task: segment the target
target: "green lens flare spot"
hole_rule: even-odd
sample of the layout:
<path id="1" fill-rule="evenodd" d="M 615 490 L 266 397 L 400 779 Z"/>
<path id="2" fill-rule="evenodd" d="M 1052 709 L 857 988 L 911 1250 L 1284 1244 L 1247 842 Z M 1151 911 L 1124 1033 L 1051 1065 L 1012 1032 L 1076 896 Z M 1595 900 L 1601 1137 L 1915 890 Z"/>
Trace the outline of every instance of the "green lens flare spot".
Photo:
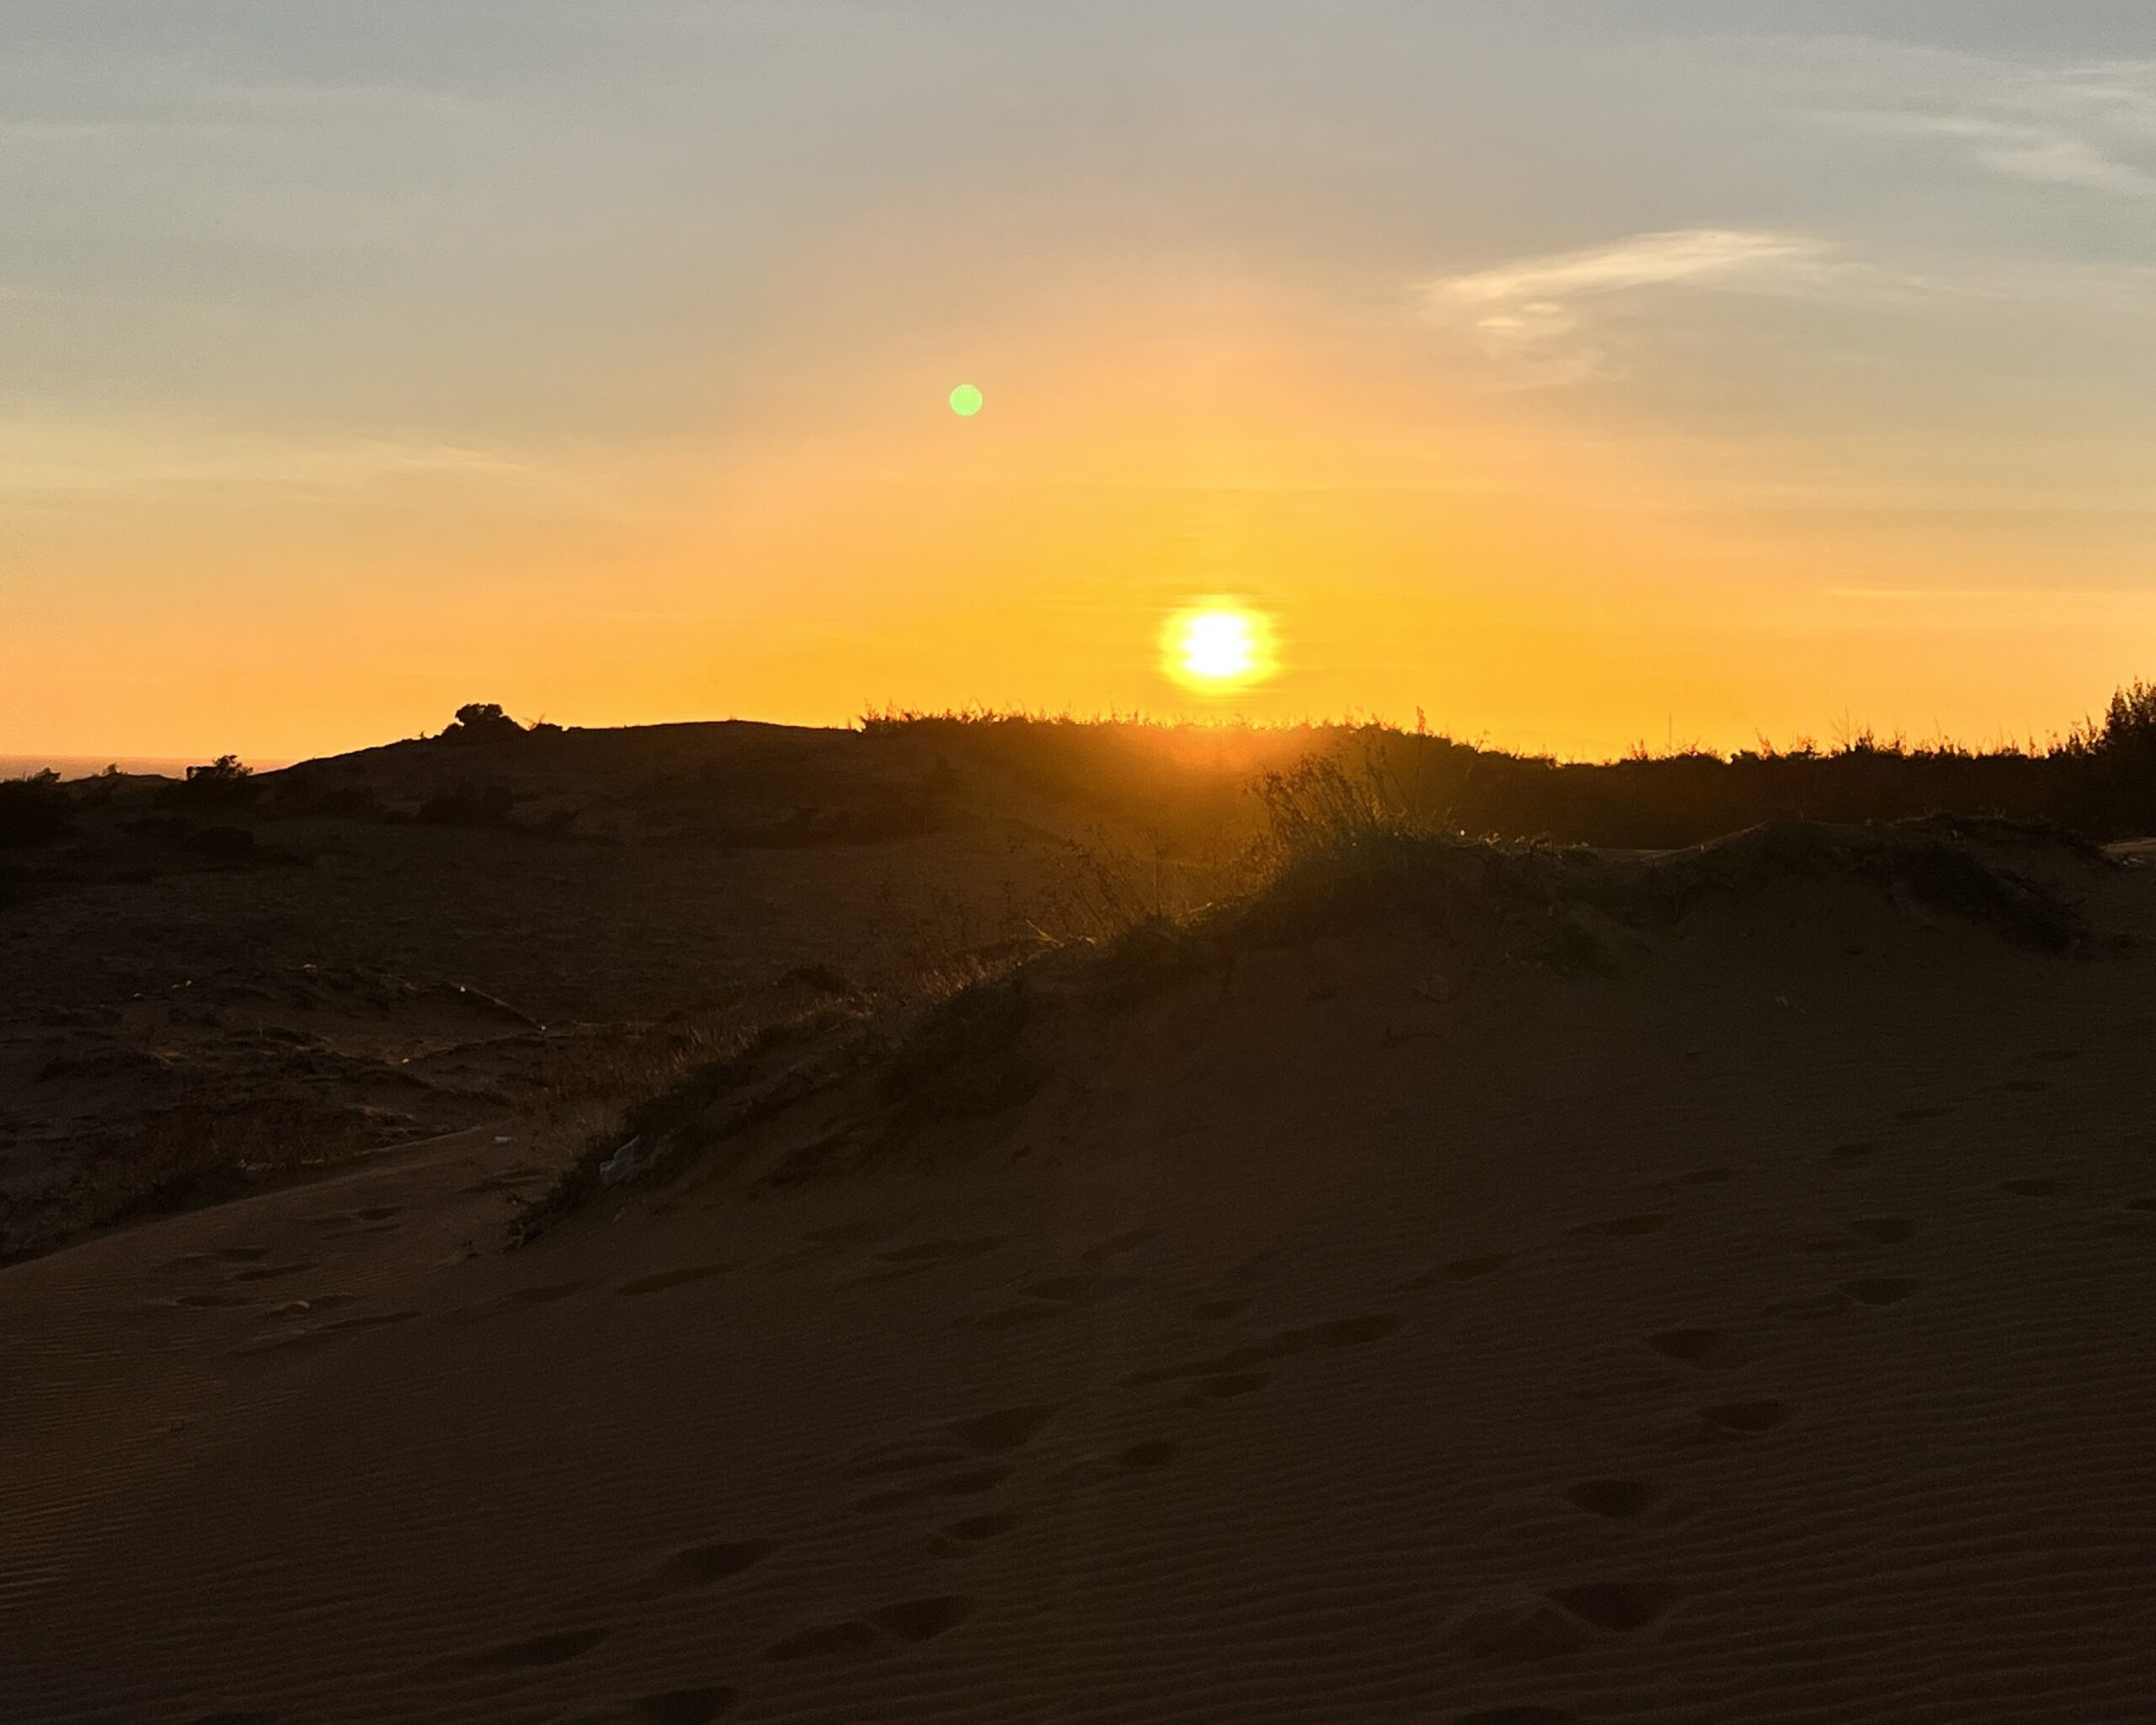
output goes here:
<path id="1" fill-rule="evenodd" d="M 981 391 L 976 387 L 969 383 L 960 385 L 952 390 L 948 400 L 952 410 L 960 417 L 969 418 L 978 414 L 983 404 L 984 398 Z"/>

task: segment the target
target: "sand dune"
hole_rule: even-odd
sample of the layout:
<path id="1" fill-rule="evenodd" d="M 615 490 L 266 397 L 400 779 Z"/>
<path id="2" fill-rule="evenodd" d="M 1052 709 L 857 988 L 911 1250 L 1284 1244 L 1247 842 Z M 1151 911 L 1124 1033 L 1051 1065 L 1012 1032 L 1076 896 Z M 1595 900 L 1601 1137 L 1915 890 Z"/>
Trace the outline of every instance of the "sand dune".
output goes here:
<path id="1" fill-rule="evenodd" d="M 2156 1124 L 2146 1094 L 2156 898 L 2148 868 L 1997 831 L 1881 848 L 1758 839 L 1687 858 L 1529 860 L 1516 875 L 1311 900 L 1147 948 L 1051 953 L 954 1028 L 855 1027 L 772 1051 L 801 1076 L 760 1110 L 705 1110 L 654 1168 L 502 1250 L 508 1216 L 552 1177 L 515 1135 L 480 1130 L 408 1146 L 354 1172 L 113 1234 L 0 1272 L 1 1693 L 24 1721 L 774 1720 L 2107 1720 L 2142 1717 L 2156 1687 L 2146 1434 L 2156 1422 L 2156 1357 L 2141 1337 L 2156 1244 Z"/>

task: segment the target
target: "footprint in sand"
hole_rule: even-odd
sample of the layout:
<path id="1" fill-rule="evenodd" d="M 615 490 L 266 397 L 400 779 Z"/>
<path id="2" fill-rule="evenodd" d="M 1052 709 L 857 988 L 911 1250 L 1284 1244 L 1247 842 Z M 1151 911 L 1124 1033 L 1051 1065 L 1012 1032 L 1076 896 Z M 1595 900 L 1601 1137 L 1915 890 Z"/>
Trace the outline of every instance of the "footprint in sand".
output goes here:
<path id="1" fill-rule="evenodd" d="M 1401 1285 L 1404 1290 L 1428 1288 L 1441 1282 L 1470 1280 L 1488 1276 L 1502 1268 L 1509 1260 L 1502 1254 L 1488 1254 L 1452 1260 L 1441 1263 Z"/>
<path id="2" fill-rule="evenodd" d="M 985 1236 L 974 1238 L 937 1240 L 921 1242 L 878 1254 L 883 1263 L 895 1265 L 933 1264 L 965 1260 L 995 1250 L 1006 1243 L 1005 1236 Z"/>
<path id="3" fill-rule="evenodd" d="M 765 1648 L 764 1658 L 771 1661 L 822 1659 L 861 1654 L 873 1648 L 876 1639 L 875 1631 L 865 1621 L 849 1621 L 803 1629 L 780 1638 Z"/>
<path id="4" fill-rule="evenodd" d="M 1121 1477 L 1148 1472 L 1169 1466 L 1182 1454 L 1182 1445 L 1175 1439 L 1158 1439 L 1139 1441 L 1109 1455 L 1095 1455 L 1084 1457 L 1064 1467 L 1054 1477 L 1059 1482 L 1097 1484 Z"/>
<path id="5" fill-rule="evenodd" d="M 959 1421 L 950 1428 L 953 1435 L 968 1448 L 981 1454 L 1001 1454 L 1025 1446 L 1063 1409 L 1064 1403 L 1028 1405 L 1006 1409 Z"/>
<path id="6" fill-rule="evenodd" d="M 1471 1653 L 1482 1658 L 1502 1663 L 1538 1663 L 1578 1653 L 1593 1640 L 1591 1633 L 1577 1619 L 1553 1606 L 1546 1599 L 1524 1602 L 1512 1599 L 1467 1615 L 1456 1626 L 1452 1635 Z"/>
<path id="7" fill-rule="evenodd" d="M 358 1295 L 329 1292 L 288 1301 L 277 1308 L 272 1315 L 281 1319 L 311 1317 L 355 1302 Z"/>
<path id="8" fill-rule="evenodd" d="M 1616 1633 L 1630 1633 L 1646 1626 L 1660 1618 L 1681 1595 L 1676 1589 L 1657 1583 L 1598 1582 L 1551 1589 L 1548 1597 L 1567 1612 L 1597 1628 Z"/>
<path id="9" fill-rule="evenodd" d="M 637 1698 L 630 1705 L 636 1717 L 649 1725 L 707 1725 L 731 1710 L 738 1701 L 738 1692 L 731 1687 L 716 1686 L 703 1688 L 686 1688 L 660 1692 Z"/>
<path id="10" fill-rule="evenodd" d="M 926 1489 L 940 1495 L 974 1495 L 991 1490 L 1010 1477 L 1012 1469 L 1003 1466 L 990 1466 L 942 1477 L 929 1482 Z"/>
<path id="11" fill-rule="evenodd" d="M 1774 1429 L 1787 1421 L 1791 1411 L 1786 1404 L 1776 1400 L 1762 1400 L 1721 1404 L 1702 1410 L 1702 1418 L 1715 1430 L 1748 1436 L 1761 1434 Z"/>
<path id="12" fill-rule="evenodd" d="M 734 1267 L 728 1264 L 706 1264 L 678 1268 L 637 1278 L 622 1284 L 619 1291 L 623 1295 L 634 1296 L 647 1295 L 709 1279 L 727 1274 Z"/>
<path id="13" fill-rule="evenodd" d="M 1569 1487 L 1563 1495 L 1577 1508 L 1608 1519 L 1629 1519 L 1638 1518 L 1662 1495 L 1657 1487 L 1641 1482 L 1620 1479 L 1590 1479 Z"/>
<path id="14" fill-rule="evenodd" d="M 519 1304 L 545 1304 L 563 1299 L 581 1290 L 586 1284 L 579 1280 L 563 1283 L 529 1286 L 511 1290 L 505 1297 L 510 1301 Z"/>
<path id="15" fill-rule="evenodd" d="M 432 1662 L 422 1670 L 428 1674 L 443 1675 L 494 1671 L 539 1669 L 565 1664 L 585 1655 L 609 1637 L 611 1630 L 602 1626 L 589 1626 L 528 1637 L 472 1653 L 450 1655 Z"/>
<path id="16" fill-rule="evenodd" d="M 1157 1237 L 1157 1231 L 1142 1230 L 1118 1234 L 1089 1248 L 1081 1255 L 1081 1262 L 1091 1267 L 1134 1251 Z"/>
<path id="17" fill-rule="evenodd" d="M 871 1285 L 922 1274 L 949 1263 L 962 1262 L 995 1251 L 1007 1243 L 1006 1236 L 964 1239 L 937 1240 L 920 1242 L 877 1254 L 881 1265 L 851 1279 L 851 1286 Z"/>
<path id="18" fill-rule="evenodd" d="M 1881 1306 L 1899 1303 L 1916 1292 L 1919 1284 L 1913 1279 L 1903 1278 L 1870 1278 L 1838 1284 L 1839 1291 L 1866 1306 Z"/>
<path id="19" fill-rule="evenodd" d="M 1661 1231 L 1668 1218 L 1662 1213 L 1643 1213 L 1614 1219 L 1575 1230 L 1576 1233 L 1598 1234 L 1613 1237 L 1635 1237 Z"/>
<path id="20" fill-rule="evenodd" d="M 974 1608 L 972 1599 L 958 1595 L 947 1595 L 895 1604 L 871 1613 L 873 1621 L 901 1639 L 911 1642 L 926 1642 L 946 1632 L 969 1616 Z"/>
<path id="21" fill-rule="evenodd" d="M 831 1225 L 807 1231 L 799 1237 L 815 1245 L 841 1245 L 875 1243 L 904 1231 L 907 1222 L 884 1218 L 869 1218 L 851 1222 Z"/>
<path id="22" fill-rule="evenodd" d="M 763 1561 L 778 1549 L 778 1542 L 768 1539 L 706 1543 L 681 1549 L 671 1554 L 634 1590 L 638 1597 L 647 1599 L 708 1587 L 741 1573 Z"/>
<path id="23" fill-rule="evenodd" d="M 1695 1366 L 1724 1368 L 1737 1363 L 1742 1350 L 1731 1338 L 1714 1329 L 1687 1327 L 1660 1332 L 1646 1338 L 1646 1344 L 1663 1357 Z"/>
<path id="24" fill-rule="evenodd" d="M 1063 1408 L 1063 1403 L 1017 1406 L 959 1420 L 930 1434 L 905 1438 L 857 1453 L 846 1470 L 850 1477 L 869 1478 L 929 1471 L 965 1461 L 969 1455 L 998 1455 L 1025 1447 Z M 970 1470 L 932 1483 L 931 1490 L 960 1493 L 985 1489 L 1007 1474 L 1008 1470 L 991 1467 Z"/>
<path id="25" fill-rule="evenodd" d="M 965 1518 L 949 1524 L 941 1530 L 943 1537 L 969 1544 L 978 1544 L 1001 1536 L 1017 1525 L 1021 1518 L 1014 1513 L 1001 1512 Z"/>
<path id="26" fill-rule="evenodd" d="M 1308 1336 L 1321 1345 L 1335 1348 L 1361 1345 L 1390 1337 L 1401 1327 L 1402 1319 L 1390 1313 L 1379 1313 L 1323 1322 L 1309 1331 L 1296 1333 Z"/>
<path id="27" fill-rule="evenodd" d="M 974 1608 L 973 1600 L 963 1595 L 944 1595 L 894 1604 L 867 1613 L 867 1621 L 855 1619 L 806 1628 L 782 1637 L 766 1648 L 764 1657 L 771 1662 L 857 1656 L 869 1651 L 877 1644 L 878 1628 L 900 1640 L 918 1644 L 947 1632 L 970 1616 Z"/>
<path id="28" fill-rule="evenodd" d="M 1269 1383 L 1269 1375 L 1262 1373 L 1247 1373 L 1220 1375 L 1200 1380 L 1196 1387 L 1196 1395 L 1202 1399 L 1229 1399 L 1254 1392 Z"/>
<path id="29" fill-rule="evenodd" d="M 867 1453 L 847 1470 L 850 1477 L 873 1478 L 899 1473 L 922 1471 L 965 1461 L 965 1452 L 950 1446 L 904 1443 Z"/>
<path id="30" fill-rule="evenodd" d="M 1127 1278 L 1080 1274 L 1052 1278 L 1025 1286 L 1021 1291 L 1033 1299 L 1067 1304 L 1084 1302 L 1132 1285 Z"/>
<path id="31" fill-rule="evenodd" d="M 1002 1308 L 978 1316 L 960 1318 L 955 1321 L 955 1327 L 997 1330 L 1025 1327 L 1064 1316 L 1068 1310 L 1065 1306 L 1034 1300 L 1024 1305 Z"/>
<path id="32" fill-rule="evenodd" d="M 369 1329 L 401 1324 L 418 1318 L 421 1314 L 414 1310 L 401 1310 L 389 1312 L 360 1315 L 334 1321 L 324 1327 L 328 1330 L 340 1332 Z"/>
<path id="33" fill-rule="evenodd" d="M 1218 1384 L 1244 1375 L 1247 1368 L 1267 1364 L 1319 1346 L 1333 1348 L 1366 1344 L 1391 1335 L 1401 1327 L 1402 1320 L 1393 1313 L 1377 1313 L 1326 1321 L 1311 1327 L 1281 1332 L 1267 1340 L 1208 1359 L 1181 1362 L 1129 1375 L 1120 1381 L 1129 1388 L 1185 1379 L 1202 1379 Z M 1209 1390 L 1210 1394 L 1237 1394 L 1244 1390 Z"/>

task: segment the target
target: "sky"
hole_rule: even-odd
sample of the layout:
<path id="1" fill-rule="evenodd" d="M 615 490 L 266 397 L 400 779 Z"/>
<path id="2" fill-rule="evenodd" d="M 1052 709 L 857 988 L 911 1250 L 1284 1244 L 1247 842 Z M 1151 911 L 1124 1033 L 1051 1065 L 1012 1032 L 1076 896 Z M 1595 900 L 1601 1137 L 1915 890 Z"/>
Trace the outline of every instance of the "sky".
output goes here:
<path id="1" fill-rule="evenodd" d="M 1954 0 L 1174 0 L 1041 6 L 804 0 L 9 0 L 0 13 L 0 752 L 296 758 L 438 729 L 469 699 L 578 725 L 734 717 L 833 724 L 889 704 L 1289 718 L 1376 715 L 1566 756 L 1877 732 L 1983 743 L 2064 729 L 2156 660 L 2156 8 Z M 1162 621 L 1217 596 L 1264 620 L 1273 674 L 1217 694 L 1163 672 Z"/>

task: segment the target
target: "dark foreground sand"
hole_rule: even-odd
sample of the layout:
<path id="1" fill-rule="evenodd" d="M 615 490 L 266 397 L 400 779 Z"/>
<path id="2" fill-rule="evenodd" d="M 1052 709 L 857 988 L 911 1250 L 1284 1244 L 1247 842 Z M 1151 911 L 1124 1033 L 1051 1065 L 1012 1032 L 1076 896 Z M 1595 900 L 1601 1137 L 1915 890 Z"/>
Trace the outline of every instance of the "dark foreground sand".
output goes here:
<path id="1" fill-rule="evenodd" d="M 1857 879 L 1783 879 L 1708 897 L 1678 921 L 1595 930 L 1608 968 L 1554 964 L 1382 922 L 1218 952 L 1143 989 L 1102 991 L 1070 966 L 1044 979 L 1023 1028 L 1031 1094 L 1006 1110 L 894 1135 L 892 1084 L 865 1071 L 706 1149 L 668 1184 L 627 1189 L 504 1252 L 503 1182 L 531 1182 L 528 1146 L 485 1129 L 408 1147 L 350 1174 L 129 1229 L 0 1273 L 0 1712 L 16 1721 L 1336 1721 L 2132 1720 L 2156 1706 L 2156 873 L 2030 845 L 2004 860 L 2078 900 L 2086 935 L 2064 953 Z"/>

